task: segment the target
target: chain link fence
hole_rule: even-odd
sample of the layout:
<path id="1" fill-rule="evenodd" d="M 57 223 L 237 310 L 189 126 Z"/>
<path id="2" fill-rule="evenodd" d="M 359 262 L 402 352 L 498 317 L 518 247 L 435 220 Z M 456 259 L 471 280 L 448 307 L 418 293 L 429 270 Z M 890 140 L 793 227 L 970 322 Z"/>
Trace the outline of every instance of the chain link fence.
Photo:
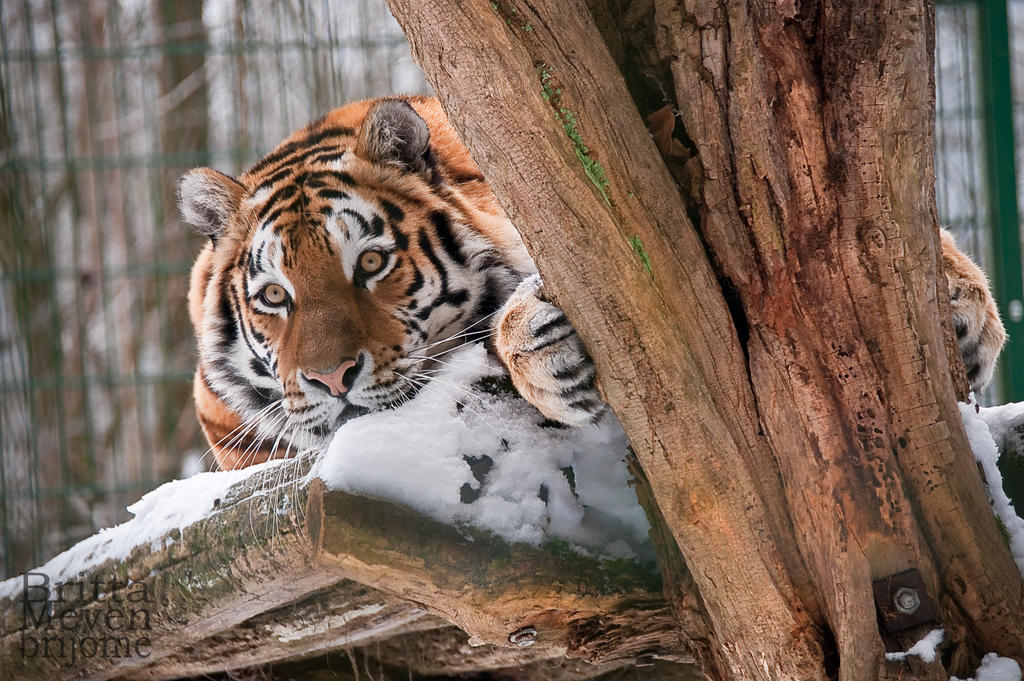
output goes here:
<path id="1" fill-rule="evenodd" d="M 182 473 L 206 449 L 190 404 L 194 350 L 186 304 L 189 266 L 204 241 L 178 220 L 174 194 L 177 179 L 187 168 L 207 164 L 236 174 L 296 128 L 345 101 L 391 93 L 429 91 L 398 27 L 381 0 L 243 2 L 239 0 L 83 1 L 5 0 L 0 5 L 0 452 L 0 563 L 5 577 L 26 570 L 100 528 L 128 519 L 125 507 L 151 488 Z"/>
<path id="2" fill-rule="evenodd" d="M 988 220 L 985 191 L 984 168 L 984 108 L 981 102 L 981 82 L 977 46 L 979 19 L 977 9 L 973 3 L 942 3 L 936 9 L 936 109 L 935 160 L 937 181 L 936 196 L 941 224 L 956 236 L 958 245 L 975 258 L 986 258 L 991 248 L 985 226 Z"/>

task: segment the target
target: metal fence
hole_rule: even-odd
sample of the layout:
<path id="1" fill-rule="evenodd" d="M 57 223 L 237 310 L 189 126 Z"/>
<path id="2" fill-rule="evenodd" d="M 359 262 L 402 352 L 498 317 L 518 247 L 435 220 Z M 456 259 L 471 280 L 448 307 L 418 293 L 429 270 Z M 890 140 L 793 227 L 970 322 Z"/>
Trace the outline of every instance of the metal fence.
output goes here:
<path id="1" fill-rule="evenodd" d="M 348 100 L 396 92 L 428 91 L 400 30 L 380 0 L 244 2 L 240 0 L 88 1 L 3 1 L 0 5 L 0 451 L 0 565 L 5 576 L 30 568 L 97 529 L 129 518 L 125 506 L 156 485 L 181 474 L 206 449 L 193 414 L 190 392 L 194 349 L 185 301 L 190 264 L 203 242 L 178 220 L 174 197 L 175 180 L 188 168 L 204 164 L 237 173 L 297 127 Z"/>
<path id="2" fill-rule="evenodd" d="M 988 403 L 1024 400 L 1024 290 L 1020 222 L 1024 197 L 1024 175 L 1017 170 L 1024 159 L 1024 28 L 1024 0 L 940 0 L 937 9 L 936 65 L 937 114 L 936 119 L 936 153 L 937 197 L 940 221 L 957 235 L 959 244 L 986 268 L 1010 338 L 997 367 L 996 379 L 981 400 Z"/>
<path id="3" fill-rule="evenodd" d="M 955 235 L 959 246 L 974 258 L 988 265 L 992 263 L 993 245 L 986 178 L 986 135 L 985 104 L 983 100 L 980 53 L 978 44 L 981 20 L 978 6 L 972 2 L 950 2 L 938 4 L 936 24 L 936 126 L 935 135 L 936 197 L 941 224 Z M 1003 383 L 1003 375 L 997 375 L 983 400 L 993 403 Z"/>
<path id="4" fill-rule="evenodd" d="M 429 89 L 409 55 L 405 40 L 380 0 L 158 0 L 79 0 L 0 0 L 0 568 L 4 576 L 26 570 L 101 527 L 126 520 L 125 506 L 165 480 L 188 473 L 205 447 L 193 415 L 190 393 L 194 349 L 185 306 L 188 268 L 202 241 L 178 220 L 172 193 L 178 176 L 189 167 L 206 164 L 236 173 L 295 128 L 344 101 L 394 92 L 424 92 Z M 1006 133 L 988 124 L 993 104 L 991 78 L 983 77 L 993 60 L 1013 61 L 1012 76 L 1024 85 L 1024 41 L 1014 41 L 1013 53 L 991 56 L 992 2 L 943 2 L 938 6 L 936 162 L 940 219 L 960 236 L 960 244 L 990 267 L 1007 242 L 1019 241 L 1015 223 L 995 231 L 993 173 L 990 162 Z M 1024 4 L 1010 3 L 1008 35 L 1024 31 Z M 997 277 L 1004 303 L 1022 295 Z"/>

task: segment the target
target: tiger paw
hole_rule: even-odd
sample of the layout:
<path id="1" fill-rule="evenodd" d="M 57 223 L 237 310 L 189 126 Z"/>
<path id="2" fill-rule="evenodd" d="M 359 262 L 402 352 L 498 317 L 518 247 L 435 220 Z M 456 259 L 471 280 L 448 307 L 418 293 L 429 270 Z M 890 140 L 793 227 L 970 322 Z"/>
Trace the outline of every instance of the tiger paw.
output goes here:
<path id="1" fill-rule="evenodd" d="M 508 369 L 513 383 L 522 396 L 548 418 L 567 425 L 582 425 L 595 422 L 605 407 L 595 383 L 595 369 L 580 339 L 562 310 L 541 298 L 541 279 L 535 275 L 523 281 L 502 307 L 496 327 L 495 347 L 499 357 Z"/>
<path id="2" fill-rule="evenodd" d="M 944 270 L 947 278 L 954 328 L 970 386 L 977 393 L 989 383 L 993 375 L 996 360 L 1006 339 L 1006 334 L 996 305 L 989 291 L 987 279 L 981 269 L 956 247 L 952 235 L 942 229 L 941 238 Z"/>

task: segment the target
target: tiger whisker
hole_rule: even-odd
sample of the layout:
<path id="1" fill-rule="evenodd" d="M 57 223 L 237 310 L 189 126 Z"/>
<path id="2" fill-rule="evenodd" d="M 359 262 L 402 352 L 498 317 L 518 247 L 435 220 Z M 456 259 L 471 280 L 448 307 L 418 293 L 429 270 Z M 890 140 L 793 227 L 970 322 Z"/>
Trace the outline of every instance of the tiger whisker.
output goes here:
<path id="1" fill-rule="evenodd" d="M 264 439 L 259 439 L 249 445 L 243 453 L 241 468 L 247 467 L 252 464 L 259 449 L 259 444 L 266 440 Z M 250 529 L 256 546 L 262 548 L 262 546 L 256 533 L 253 518 L 254 504 L 250 504 L 249 509 L 249 519 Z M 275 428 L 283 421 L 287 422 L 290 417 L 286 412 L 281 414 L 275 415 L 270 427 Z M 263 476 L 267 475 L 267 471 L 263 470 L 258 474 Z M 255 491 L 249 498 L 256 496 Z M 265 478 L 260 478 L 261 484 Z"/>
<path id="2" fill-rule="evenodd" d="M 229 442 L 222 449 L 235 449 L 241 440 L 253 433 L 261 426 L 264 419 L 268 418 L 271 414 L 267 414 L 261 417 L 253 419 L 249 426 L 240 432 Z M 261 443 L 264 438 L 256 438 L 256 442 Z"/>
<path id="3" fill-rule="evenodd" d="M 464 335 L 477 325 L 489 319 L 499 312 L 501 308 L 481 317 L 475 321 L 454 334 L 433 342 L 428 345 L 410 349 L 410 352 L 416 352 L 426 350 L 441 344 L 451 341 Z M 487 335 L 493 333 L 493 329 L 492 328 L 482 329 L 472 332 L 474 334 L 482 334 Z"/>
<path id="4" fill-rule="evenodd" d="M 247 467 L 255 462 L 255 458 L 259 451 L 260 447 L 268 438 L 258 438 L 253 441 L 243 450 L 242 461 L 242 467 Z M 281 422 L 287 420 L 288 414 L 284 413 L 275 415 L 267 428 L 270 430 L 276 429 Z"/>
<path id="5" fill-rule="evenodd" d="M 417 359 L 427 360 L 435 362 L 444 366 L 455 368 L 462 366 L 481 367 L 479 368 L 490 369 L 494 366 L 486 362 L 474 360 L 459 359 L 452 361 L 445 361 L 437 358 L 437 356 L 433 357 L 422 357 L 416 356 Z"/>
<path id="6" fill-rule="evenodd" d="M 204 454 L 202 458 L 213 452 L 214 447 L 219 446 L 226 440 L 232 437 L 242 429 L 247 429 L 257 424 L 259 420 L 265 416 L 276 407 L 281 405 L 279 400 L 265 407 L 253 416 L 245 420 L 225 435 L 208 449 Z"/>
<path id="7" fill-rule="evenodd" d="M 302 453 L 297 451 L 295 456 L 290 463 L 282 464 L 290 466 L 293 469 L 286 478 L 291 480 L 291 501 L 290 516 L 298 524 L 302 522 L 304 518 L 304 512 L 300 505 L 295 502 L 298 497 L 298 491 L 299 477 L 297 474 L 300 468 L 299 464 Z M 290 436 L 284 457 L 286 461 L 289 459 L 292 443 L 292 439 Z M 293 427 L 293 434 L 295 429 Z"/>
<path id="8" fill-rule="evenodd" d="M 407 353 L 420 353 L 427 352 L 435 347 L 461 339 L 468 339 L 459 345 L 459 347 L 469 342 L 476 342 L 482 340 L 493 333 L 493 329 L 483 329 L 481 330 L 472 331 L 456 334 L 428 345 L 408 350 Z"/>
<path id="9" fill-rule="evenodd" d="M 440 351 L 427 357 L 429 359 L 433 359 L 450 353 L 462 348 L 479 342 L 481 339 L 470 339 L 455 346 Z"/>
<path id="10" fill-rule="evenodd" d="M 278 434 L 271 448 L 269 456 L 270 459 L 275 458 L 275 455 L 282 439 L 285 435 L 289 427 L 293 425 L 293 416 L 289 415 L 286 420 L 285 426 Z"/>
<path id="11" fill-rule="evenodd" d="M 276 476 L 273 476 L 273 487 L 268 487 L 266 491 L 267 529 L 271 539 L 271 547 L 276 534 L 278 520 L 276 511 L 280 498 L 280 487 L 285 465 L 282 463 L 277 466 Z M 290 429 L 294 427 L 293 418 L 290 414 L 274 443 L 269 454 L 269 459 L 273 460 L 276 456 L 281 440 Z M 272 477 L 268 476 L 268 485 Z"/>
<path id="12" fill-rule="evenodd" d="M 445 395 L 458 405 L 465 409 L 479 418 L 483 424 L 487 426 L 495 436 L 501 439 L 501 436 L 493 426 L 490 420 L 482 414 L 460 400 L 452 394 Z M 462 391 L 465 396 L 466 388 L 446 383 L 434 378 L 428 382 L 448 386 Z M 415 378 L 403 376 L 404 379 L 422 388 L 426 386 L 427 382 L 418 382 Z M 474 396 L 481 403 L 480 406 L 486 406 L 485 401 L 478 397 Z M 503 419 L 501 419 L 503 425 L 507 425 Z"/>
<path id="13" fill-rule="evenodd" d="M 469 387 L 445 381 L 437 377 L 436 375 L 432 377 L 423 375 L 418 372 L 412 375 L 412 378 L 419 379 L 425 379 L 423 384 L 434 383 L 448 387 L 454 390 L 459 391 L 467 398 L 474 398 L 480 406 L 487 406 L 487 402 L 482 398 L 469 392 Z"/>
<path id="14" fill-rule="evenodd" d="M 242 423 L 209 448 L 200 459 L 200 464 L 209 455 L 214 452 L 215 447 L 221 446 L 221 449 L 234 449 L 239 442 L 260 426 L 263 419 L 267 417 L 276 409 L 282 407 L 281 401 L 276 401 Z M 256 443 L 262 443 L 265 438 L 257 438 Z M 222 445 L 229 437 L 228 443 Z"/>
<path id="15" fill-rule="evenodd" d="M 246 467 L 256 463 L 255 459 L 261 448 L 262 444 L 270 438 L 258 438 L 248 445 L 243 452 L 242 463 L 244 464 L 240 467 Z M 269 429 L 276 429 L 282 421 L 286 421 L 288 417 L 286 413 L 275 415 L 274 420 L 270 422 Z"/>

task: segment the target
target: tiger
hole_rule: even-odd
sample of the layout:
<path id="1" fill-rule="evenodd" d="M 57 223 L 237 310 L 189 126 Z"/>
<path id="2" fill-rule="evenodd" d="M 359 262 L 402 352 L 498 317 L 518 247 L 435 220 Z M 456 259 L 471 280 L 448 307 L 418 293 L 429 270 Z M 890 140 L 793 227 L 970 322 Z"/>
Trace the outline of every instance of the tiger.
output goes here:
<path id="1" fill-rule="evenodd" d="M 545 296 L 541 280 L 520 236 L 434 97 L 384 97 L 348 104 L 301 128 L 237 178 L 206 167 L 189 170 L 178 183 L 181 218 L 208 239 L 191 270 L 188 306 L 199 350 L 193 392 L 198 419 L 220 469 L 234 469 L 324 446 L 340 424 L 359 415 L 395 407 L 418 393 L 445 354 L 464 343 L 482 341 L 504 366 L 517 392 L 551 422 L 577 427 L 597 421 L 605 409 L 590 356 L 565 314 Z M 987 384 L 1005 335 L 983 274 L 944 233 L 942 244 L 957 334 L 973 388 Z"/>
<path id="2" fill-rule="evenodd" d="M 998 356 L 1008 338 L 995 301 L 991 294 L 987 278 L 982 269 L 957 247 L 954 236 L 948 230 L 940 229 L 940 240 L 943 269 L 946 277 L 954 330 L 970 388 L 977 394 L 991 382 Z"/>

